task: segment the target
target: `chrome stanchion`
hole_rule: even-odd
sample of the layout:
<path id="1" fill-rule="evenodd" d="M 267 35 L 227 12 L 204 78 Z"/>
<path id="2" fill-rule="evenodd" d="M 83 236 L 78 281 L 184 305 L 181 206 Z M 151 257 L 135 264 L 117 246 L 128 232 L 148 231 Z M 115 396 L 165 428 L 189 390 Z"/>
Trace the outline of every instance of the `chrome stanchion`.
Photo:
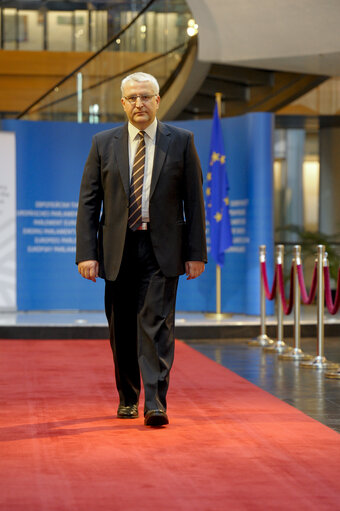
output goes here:
<path id="1" fill-rule="evenodd" d="M 325 373 L 325 377 L 328 378 L 336 379 L 340 379 L 340 367 L 338 370 L 334 370 L 326 371 Z M 324 266 L 328 266 L 328 256 L 326 252 L 324 260 Z"/>
<path id="2" fill-rule="evenodd" d="M 282 353 L 288 349 L 287 345 L 283 339 L 283 332 L 284 328 L 283 323 L 283 308 L 281 295 L 278 289 L 276 294 L 277 298 L 277 340 L 270 346 L 264 347 L 264 351 L 267 352 L 278 353 Z M 276 250 L 276 265 L 283 264 L 284 256 L 284 245 L 277 245 Z"/>
<path id="3" fill-rule="evenodd" d="M 324 277 L 323 268 L 325 256 L 325 245 L 318 245 L 317 260 L 317 273 L 318 285 L 317 308 L 317 356 L 309 361 L 304 361 L 300 362 L 301 367 L 320 369 L 334 369 L 339 367 L 339 364 L 335 364 L 328 361 L 324 355 Z"/>
<path id="4" fill-rule="evenodd" d="M 336 372 L 335 370 L 330 371 L 326 371 L 325 373 L 325 377 L 335 379 L 340 379 L 340 370 L 339 368 Z"/>
<path id="5" fill-rule="evenodd" d="M 261 263 L 266 262 L 266 246 L 262 244 L 259 248 L 260 274 L 260 310 L 261 318 L 260 335 L 247 342 L 251 346 L 262 346 L 260 347 L 268 346 L 274 343 L 272 339 L 267 336 L 266 331 L 266 299 L 264 285 L 262 277 L 261 267 Z"/>
<path id="6" fill-rule="evenodd" d="M 300 290 L 297 269 L 297 265 L 301 264 L 301 245 L 294 245 L 294 257 L 292 262 L 293 266 L 294 278 L 294 348 L 289 350 L 285 353 L 279 355 L 279 358 L 285 360 L 304 360 L 313 359 L 312 355 L 308 355 L 303 352 L 301 348 L 301 328 L 300 317 L 301 319 L 300 311 L 301 303 Z"/>

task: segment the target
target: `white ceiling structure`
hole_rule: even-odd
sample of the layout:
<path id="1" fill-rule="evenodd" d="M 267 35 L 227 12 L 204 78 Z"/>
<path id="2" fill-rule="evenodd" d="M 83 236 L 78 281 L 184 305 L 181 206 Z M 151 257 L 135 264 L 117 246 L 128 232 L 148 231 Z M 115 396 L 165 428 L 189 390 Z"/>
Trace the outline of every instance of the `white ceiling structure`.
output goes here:
<path id="1" fill-rule="evenodd" d="M 333 76 L 340 76 L 340 0 L 186 0 L 190 7 L 199 26 L 199 60 L 234 65 L 284 71 Z"/>

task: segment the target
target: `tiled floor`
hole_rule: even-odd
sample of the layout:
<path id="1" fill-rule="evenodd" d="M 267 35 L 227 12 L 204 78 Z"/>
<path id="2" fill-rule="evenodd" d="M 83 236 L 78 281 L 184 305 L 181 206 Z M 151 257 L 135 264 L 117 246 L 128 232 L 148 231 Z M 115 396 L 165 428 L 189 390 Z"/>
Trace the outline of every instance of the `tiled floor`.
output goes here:
<path id="1" fill-rule="evenodd" d="M 266 353 L 262 348 L 248 346 L 247 340 L 236 339 L 238 340 L 228 340 L 190 341 L 190 345 L 209 357 L 258 386 L 340 433 L 340 380 L 327 379 L 323 370 L 312 369 L 301 367 L 298 362 L 282 360 L 279 359 L 277 354 Z M 325 354 L 328 360 L 340 363 L 340 334 L 338 338 L 325 338 Z M 302 339 L 302 348 L 305 353 L 316 354 L 316 339 Z"/>
<path id="2" fill-rule="evenodd" d="M 5 325 L 9 326 L 14 325 L 62 325 L 67 326 L 84 325 L 97 326 L 106 325 L 106 320 L 104 311 L 90 311 L 63 310 L 59 311 L 38 311 L 16 312 L 0 312 L 0 326 Z M 233 314 L 221 320 L 217 320 L 207 317 L 204 313 L 194 312 L 176 312 L 176 325 L 184 325 L 188 326 L 195 325 L 232 325 L 236 326 L 243 325 L 259 325 L 259 317 L 239 314 Z M 313 305 L 306 307 L 301 307 L 301 324 L 310 323 L 316 323 L 316 309 Z M 339 324 L 339 336 L 340 334 L 340 315 L 331 316 L 326 311 L 325 316 L 325 324 Z M 272 325 L 276 324 L 276 317 L 270 315 L 267 319 L 267 324 Z M 292 314 L 284 319 L 285 324 L 293 324 L 293 316 Z"/>

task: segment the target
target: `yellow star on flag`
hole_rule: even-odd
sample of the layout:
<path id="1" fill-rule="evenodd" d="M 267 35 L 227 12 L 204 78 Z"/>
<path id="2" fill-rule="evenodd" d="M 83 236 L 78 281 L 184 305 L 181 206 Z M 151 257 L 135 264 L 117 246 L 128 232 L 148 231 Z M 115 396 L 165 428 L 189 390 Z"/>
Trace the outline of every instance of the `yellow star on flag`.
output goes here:
<path id="1" fill-rule="evenodd" d="M 206 190 L 206 195 L 209 196 L 211 195 L 211 190 L 212 189 L 208 188 Z"/>
<path id="2" fill-rule="evenodd" d="M 207 174 L 207 179 L 208 181 L 212 180 L 212 174 L 213 173 L 209 172 Z"/>
<path id="3" fill-rule="evenodd" d="M 226 158 L 226 156 L 225 155 L 221 155 L 220 159 L 220 163 L 223 164 L 225 164 Z"/>
<path id="4" fill-rule="evenodd" d="M 217 161 L 219 161 L 220 155 L 220 154 L 214 151 L 211 156 L 210 166 L 211 166 Z"/>
<path id="5" fill-rule="evenodd" d="M 217 223 L 218 222 L 222 220 L 222 214 L 220 212 L 216 212 L 216 215 L 215 213 L 214 217 Z"/>
<path id="6" fill-rule="evenodd" d="M 230 205 L 229 204 L 229 197 L 226 197 L 223 199 L 226 206 Z"/>

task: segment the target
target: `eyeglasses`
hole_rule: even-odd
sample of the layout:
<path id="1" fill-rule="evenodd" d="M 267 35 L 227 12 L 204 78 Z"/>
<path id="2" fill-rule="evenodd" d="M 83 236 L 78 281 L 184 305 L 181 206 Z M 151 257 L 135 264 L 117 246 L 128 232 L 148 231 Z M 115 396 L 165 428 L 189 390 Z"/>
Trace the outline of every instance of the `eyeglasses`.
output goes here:
<path id="1" fill-rule="evenodd" d="M 124 100 L 125 98 L 131 105 L 135 105 L 137 101 L 138 97 L 142 103 L 147 103 L 154 97 L 158 95 L 159 94 L 154 94 L 152 95 L 142 95 L 130 96 L 128 97 L 124 96 Z"/>

